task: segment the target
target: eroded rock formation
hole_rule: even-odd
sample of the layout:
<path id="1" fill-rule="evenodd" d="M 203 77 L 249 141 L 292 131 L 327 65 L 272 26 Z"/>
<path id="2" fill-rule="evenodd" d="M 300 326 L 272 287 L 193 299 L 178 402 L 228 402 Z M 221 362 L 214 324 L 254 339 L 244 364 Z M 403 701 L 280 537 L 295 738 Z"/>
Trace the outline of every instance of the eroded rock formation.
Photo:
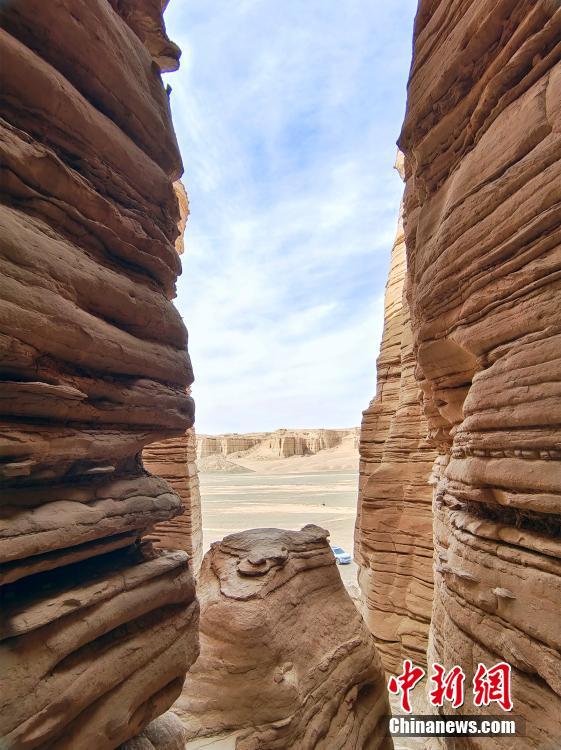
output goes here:
<path id="1" fill-rule="evenodd" d="M 3 615 L 0 640 L 0 744 L 10 748 L 91 748 L 112 750 L 168 708 L 180 691 L 186 670 L 197 654 L 197 610 L 191 573 L 184 552 L 157 554 L 138 540 L 147 529 L 178 514 L 182 505 L 165 480 L 145 473 L 139 456 L 145 444 L 183 434 L 193 421 L 193 403 L 186 390 L 192 380 L 184 326 L 171 301 L 180 264 L 175 248 L 179 210 L 173 186 L 182 169 L 158 65 L 170 67 L 176 51 L 164 38 L 160 2 L 90 0 L 2 3 L 0 42 L 2 81 L 0 233 L 1 272 L 0 331 L 1 412 L 0 473 L 1 492 L 0 577 Z"/>
<path id="2" fill-rule="evenodd" d="M 144 449 L 142 456 L 144 465 L 147 470 L 166 479 L 181 500 L 181 512 L 172 518 L 158 523 L 147 537 L 159 548 L 185 550 L 192 558 L 191 568 L 195 573 L 199 570 L 202 559 L 202 529 L 201 502 L 196 461 L 196 440 L 193 426 L 182 435 L 151 444 Z M 184 234 L 189 211 L 187 194 L 180 180 L 173 184 L 179 207 L 178 234 L 174 244 L 180 256 L 184 250 Z"/>
<path id="3" fill-rule="evenodd" d="M 380 354 L 377 361 L 377 393 L 363 416 L 360 445 L 360 473 L 358 510 L 355 537 L 355 557 L 359 567 L 359 581 L 363 596 L 365 620 L 374 636 L 387 671 L 400 671 L 404 658 L 411 658 L 417 664 L 425 665 L 432 601 L 432 490 L 429 481 L 436 452 L 427 439 L 428 426 L 422 412 L 414 372 L 415 366 L 408 304 L 404 297 L 405 249 L 401 216 L 391 256 L 391 262 L 385 296 L 384 328 Z"/>
<path id="4" fill-rule="evenodd" d="M 119 750 L 184 750 L 185 746 L 185 730 L 180 720 L 172 711 L 169 711 L 151 722 L 143 731 L 143 732 L 122 745 Z"/>
<path id="5" fill-rule="evenodd" d="M 241 729 L 235 744 L 238 750 L 285 750 L 333 750 L 392 747 L 383 718 L 389 711 L 383 670 L 372 639 L 342 582 L 327 540 L 327 532 L 316 526 L 306 526 L 301 532 L 259 528 L 234 534 L 215 544 L 205 556 L 199 580 L 199 595 L 201 602 L 201 656 L 188 677 L 182 696 L 173 708 L 183 720 L 189 737 L 212 735 L 228 729 Z"/>
<path id="6" fill-rule="evenodd" d="M 184 435 L 149 445 L 143 450 L 143 463 L 149 471 L 165 479 L 181 499 L 181 513 L 156 525 L 146 538 L 153 542 L 157 548 L 183 550 L 191 556 L 193 572 L 198 572 L 202 559 L 202 527 L 201 502 L 196 461 L 196 440 L 194 431 L 192 427 Z"/>
<path id="7" fill-rule="evenodd" d="M 410 306 L 418 375 L 422 382 L 432 440 L 444 453 L 434 497 L 435 592 L 428 661 L 462 665 L 471 679 L 479 661 L 489 665 L 503 659 L 512 665 L 514 712 L 526 719 L 526 737 L 491 740 L 465 739 L 464 748 L 557 748 L 561 741 L 561 424 L 561 11 L 559 2 L 460 2 L 453 5 L 421 0 L 415 26 L 414 55 L 408 90 L 407 114 L 399 143 L 406 156 L 405 227 Z M 474 712 L 469 699 L 460 711 Z"/>
<path id="8" fill-rule="evenodd" d="M 227 455 L 238 453 L 244 453 L 255 449 L 255 453 L 270 457 L 283 457 L 311 455 L 323 450 L 338 446 L 346 438 L 355 434 L 355 429 L 345 430 L 326 429 L 308 430 L 292 430 L 280 429 L 274 432 L 218 435 L 214 436 L 204 435 L 197 435 L 197 454 L 200 459 L 215 454 Z"/>
<path id="9" fill-rule="evenodd" d="M 203 458 L 213 455 L 226 455 L 238 452 L 243 452 L 249 450 L 259 443 L 259 437 L 255 435 L 235 435 L 214 436 L 202 435 L 197 435 L 197 458 Z"/>

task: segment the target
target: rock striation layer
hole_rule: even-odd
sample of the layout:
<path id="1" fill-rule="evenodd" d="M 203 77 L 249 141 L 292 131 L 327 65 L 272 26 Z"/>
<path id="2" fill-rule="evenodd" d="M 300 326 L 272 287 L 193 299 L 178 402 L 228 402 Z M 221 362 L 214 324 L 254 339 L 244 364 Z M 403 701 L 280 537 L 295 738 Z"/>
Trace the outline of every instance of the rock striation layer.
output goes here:
<path id="1" fill-rule="evenodd" d="M 408 105 L 400 145 L 406 156 L 405 227 L 409 300 L 418 376 L 422 383 L 432 441 L 442 452 L 434 498 L 435 592 L 428 661 L 465 666 L 469 683 L 479 662 L 491 665 L 503 659 L 512 665 L 514 713 L 526 719 L 526 738 L 466 739 L 464 748 L 557 748 L 561 742 L 561 449 L 561 119 L 561 8 L 557 2 L 458 2 L 453 5 L 421 0 L 415 25 L 414 55 L 408 88 Z M 474 712 L 469 700 L 459 712 Z"/>
<path id="2" fill-rule="evenodd" d="M 196 461 L 196 440 L 194 429 L 190 428 L 185 435 L 149 445 L 143 450 L 143 464 L 149 471 L 165 479 L 181 500 L 181 512 L 172 518 L 158 523 L 146 538 L 152 541 L 156 547 L 164 549 L 180 549 L 188 553 L 192 560 L 191 567 L 195 573 L 199 570 L 202 560 L 202 525 L 201 502 Z"/>
<path id="3" fill-rule="evenodd" d="M 0 41 L 1 67 L 0 294 L 0 580 L 3 616 L 0 631 L 0 744 L 15 750 L 89 748 L 112 750 L 168 708 L 179 693 L 186 672 L 197 653 L 197 605 L 186 553 L 156 553 L 139 538 L 159 521 L 169 521 L 181 510 L 181 501 L 164 480 L 145 471 L 140 457 L 143 447 L 156 440 L 183 435 L 193 422 L 193 402 L 186 390 L 192 381 L 185 328 L 171 301 L 180 264 L 174 245 L 180 216 L 173 186 L 182 169 L 159 69 L 172 68 L 173 46 L 165 42 L 160 3 L 138 0 L 57 0 L 2 3 Z"/>
<path id="4" fill-rule="evenodd" d="M 419 389 L 414 375 L 415 364 L 408 304 L 404 297 L 405 265 L 405 246 L 401 216 L 391 256 L 391 262 L 385 296 L 384 328 L 380 354 L 377 361 L 377 394 L 363 415 L 360 442 L 360 473 L 358 510 L 355 534 L 355 558 L 359 566 L 359 581 L 363 598 L 365 620 L 374 636 L 386 670 L 393 672 L 400 671 L 404 658 L 410 658 L 417 664 L 425 665 L 428 634 L 432 605 L 432 492 L 429 481 L 436 452 L 427 439 L 428 427 L 421 408 Z"/>
<path id="5" fill-rule="evenodd" d="M 389 712 L 383 669 L 372 639 L 342 582 L 327 540 L 328 533 L 317 526 L 306 526 L 301 532 L 259 528 L 234 534 L 213 545 L 205 556 L 199 580 L 199 595 L 201 602 L 201 656 L 188 677 L 181 697 L 174 708 L 186 726 L 188 737 L 200 737 L 234 729 L 240 730 L 236 740 L 236 750 L 284 750 L 333 750 L 393 747 L 384 718 Z"/>
<path id="6" fill-rule="evenodd" d="M 198 474 L 196 462 L 196 441 L 194 429 L 192 426 L 182 435 L 151 444 L 144 449 L 142 455 L 144 465 L 147 470 L 166 479 L 181 500 L 181 510 L 174 518 L 158 523 L 147 537 L 160 549 L 180 549 L 188 553 L 192 559 L 191 568 L 195 573 L 199 570 L 202 559 L 202 526 L 201 503 Z M 178 234 L 174 244 L 179 255 L 184 252 L 184 233 L 189 212 L 188 198 L 184 187 L 180 180 L 173 184 L 179 207 Z"/>

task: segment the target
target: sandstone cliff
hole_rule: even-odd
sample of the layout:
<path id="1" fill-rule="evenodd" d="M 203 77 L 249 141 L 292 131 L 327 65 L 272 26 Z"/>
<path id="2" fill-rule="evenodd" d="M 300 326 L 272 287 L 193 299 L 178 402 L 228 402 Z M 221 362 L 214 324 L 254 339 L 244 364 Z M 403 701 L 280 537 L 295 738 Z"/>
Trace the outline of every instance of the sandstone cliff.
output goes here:
<path id="1" fill-rule="evenodd" d="M 358 428 L 341 429 L 291 430 L 283 429 L 272 432 L 221 435 L 199 435 L 197 439 L 197 466 L 200 473 L 214 473 L 218 472 L 235 473 L 256 472 L 260 474 L 282 474 L 335 472 L 355 472 L 358 466 Z"/>
<path id="2" fill-rule="evenodd" d="M 432 603 L 432 493 L 429 480 L 436 453 L 427 440 L 428 427 L 422 413 L 414 371 L 415 365 L 408 305 L 403 297 L 405 274 L 405 247 L 401 217 L 391 256 L 391 262 L 385 297 L 383 338 L 377 364 L 377 394 L 363 416 L 360 443 L 360 477 L 358 510 L 355 537 L 355 558 L 359 566 L 359 581 L 363 596 L 365 620 L 374 636 L 385 667 L 388 671 L 400 671 L 403 658 L 410 658 L 418 664 L 426 664 L 426 650 Z"/>
<path id="3" fill-rule="evenodd" d="M 197 435 L 197 455 L 200 459 L 210 455 L 220 454 L 225 455 L 253 451 L 252 455 L 272 458 L 311 455 L 323 450 L 335 447 L 341 443 L 347 437 L 355 435 L 356 431 L 352 429 L 337 430 L 333 429 L 301 430 L 292 430 L 280 429 L 274 432 L 218 435 L 214 436 L 204 435 Z"/>
<path id="4" fill-rule="evenodd" d="M 561 414 L 561 12 L 558 2 L 460 2 L 453 4 L 421 0 L 415 26 L 414 55 L 408 89 L 407 113 L 399 144 L 406 156 L 405 227 L 409 302 L 418 376 L 422 384 L 432 441 L 444 453 L 434 497 L 435 591 L 428 661 L 463 665 L 470 682 L 478 662 L 492 664 L 502 659 L 512 664 L 514 712 L 527 720 L 526 738 L 465 741 L 464 748 L 557 748 L 561 740 L 561 446 L 558 439 Z M 474 710 L 468 701 L 460 711 L 470 713 Z"/>
<path id="5" fill-rule="evenodd" d="M 196 461 L 196 440 L 194 431 L 192 427 L 184 435 L 149 445 L 143 451 L 143 461 L 146 468 L 151 472 L 165 479 L 170 485 L 181 500 L 181 512 L 172 518 L 158 523 L 146 537 L 159 548 L 177 550 L 183 550 L 189 554 L 192 559 L 191 567 L 195 573 L 199 570 L 202 559 L 202 525 L 201 502 Z"/>
<path id="6" fill-rule="evenodd" d="M 393 747 L 384 718 L 389 712 L 383 670 L 372 639 L 342 583 L 327 538 L 327 532 L 316 526 L 307 526 L 301 531 L 255 529 L 234 534 L 214 544 L 205 556 L 199 580 L 199 595 L 201 602 L 201 656 L 190 673 L 181 696 L 174 709 L 183 720 L 189 737 L 200 737 L 231 729 L 241 730 L 236 739 L 236 749 L 353 750 Z"/>
<path id="7" fill-rule="evenodd" d="M 218 435 L 212 436 L 200 434 L 197 438 L 197 450 L 198 464 L 201 471 L 213 471 L 223 463 L 225 470 L 234 470 L 240 465 L 243 469 L 267 473 L 288 470 L 292 472 L 321 470 L 323 457 L 328 461 L 322 470 L 345 470 L 354 469 L 358 463 L 358 429 L 353 428 L 344 430 L 327 429 L 305 430 L 290 430 L 282 429 L 272 432 Z"/>
<path id="8" fill-rule="evenodd" d="M 185 550 L 192 558 L 191 568 L 195 573 L 199 570 L 202 559 L 202 527 L 201 502 L 196 457 L 196 440 L 193 426 L 182 435 L 151 444 L 143 450 L 142 457 L 145 469 L 167 480 L 181 501 L 181 511 L 173 519 L 159 522 L 147 537 L 159 548 Z M 183 184 L 178 180 L 173 186 L 179 206 L 178 234 L 174 244 L 179 255 L 184 252 L 184 234 L 189 211 L 188 198 Z"/>
<path id="9" fill-rule="evenodd" d="M 0 578 L 4 614 L 0 638 L 0 736 L 9 748 L 91 748 L 112 750 L 169 707 L 179 693 L 186 671 L 197 654 L 197 609 L 191 573 L 184 552 L 155 554 L 138 539 L 158 521 L 170 521 L 182 505 L 165 480 L 145 473 L 139 456 L 144 446 L 156 440 L 182 435 L 193 422 L 193 403 L 186 390 L 192 380 L 183 322 L 171 302 L 180 265 L 175 246 L 179 213 L 173 186 L 182 169 L 159 70 L 176 64 L 177 50 L 166 38 L 161 19 L 161 3 L 148 0 L 55 0 L 2 4 L 0 41 L 2 88 L 0 217 L 1 291 L 0 311 L 1 385 L 0 481 L 1 485 Z"/>

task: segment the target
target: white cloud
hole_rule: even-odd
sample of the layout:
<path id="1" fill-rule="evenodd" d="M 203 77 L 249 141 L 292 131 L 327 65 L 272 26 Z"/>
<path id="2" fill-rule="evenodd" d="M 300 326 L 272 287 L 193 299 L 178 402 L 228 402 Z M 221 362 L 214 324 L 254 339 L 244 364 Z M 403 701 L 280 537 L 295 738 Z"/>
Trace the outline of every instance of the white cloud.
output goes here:
<path id="1" fill-rule="evenodd" d="M 175 124 L 184 159 L 191 209 L 177 303 L 189 327 L 191 352 L 196 374 L 197 428 L 202 432 L 267 430 L 279 427 L 349 426 L 357 423 L 375 389 L 375 366 L 382 326 L 382 299 L 402 187 L 392 168 L 404 104 L 415 0 L 382 4 L 364 0 L 325 4 L 325 0 L 287 0 L 283 5 L 267 0 L 228 1 L 173 0 L 166 15 L 168 34 L 185 50 L 181 70 L 169 76 Z"/>

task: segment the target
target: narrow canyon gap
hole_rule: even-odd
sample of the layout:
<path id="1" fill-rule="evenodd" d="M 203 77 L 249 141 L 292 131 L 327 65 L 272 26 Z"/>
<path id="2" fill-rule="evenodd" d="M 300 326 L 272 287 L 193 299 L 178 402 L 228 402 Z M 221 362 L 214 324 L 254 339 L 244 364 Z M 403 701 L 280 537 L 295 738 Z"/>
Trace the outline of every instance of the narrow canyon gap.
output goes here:
<path id="1" fill-rule="evenodd" d="M 201 556 L 191 368 L 184 325 L 173 303 L 187 205 L 176 184 L 183 171 L 160 73 L 176 69 L 180 50 L 166 37 L 160 0 L 23 0 L 1 6 L 2 103 L 1 134 L 0 467 L 0 582 L 4 617 L 0 626 L 0 736 L 12 750 L 112 750 L 129 742 L 156 742 L 155 718 L 181 741 L 184 728 L 172 717 L 157 719 L 174 704 L 188 732 L 212 734 L 216 726 L 242 728 L 237 748 L 342 748 L 392 748 L 382 719 L 388 708 L 382 667 L 397 673 L 405 657 L 423 665 L 462 666 L 470 682 L 479 662 L 512 664 L 514 713 L 526 720 L 526 737 L 462 740 L 461 750 L 558 750 L 561 740 L 561 121 L 561 7 L 555 0 L 420 0 L 417 14 L 405 120 L 399 141 L 405 190 L 386 294 L 384 335 L 378 365 L 378 388 L 363 417 L 356 545 L 368 632 L 343 588 L 323 531 L 311 525 L 299 532 L 252 530 L 229 536 L 207 554 L 201 572 L 201 659 L 183 683 L 199 652 L 199 610 L 192 573 Z M 216 711 L 215 684 L 203 670 L 218 662 L 227 672 L 229 696 Z M 442 738 L 429 746 L 457 750 L 457 740 Z M 279 435 L 279 451 L 296 452 L 299 446 Z M 262 714 L 253 705 L 266 691 L 269 699 Z M 459 714 L 482 712 L 467 699 Z M 200 450 L 223 450 L 203 436 Z M 255 666 L 255 643 L 267 655 Z"/>

